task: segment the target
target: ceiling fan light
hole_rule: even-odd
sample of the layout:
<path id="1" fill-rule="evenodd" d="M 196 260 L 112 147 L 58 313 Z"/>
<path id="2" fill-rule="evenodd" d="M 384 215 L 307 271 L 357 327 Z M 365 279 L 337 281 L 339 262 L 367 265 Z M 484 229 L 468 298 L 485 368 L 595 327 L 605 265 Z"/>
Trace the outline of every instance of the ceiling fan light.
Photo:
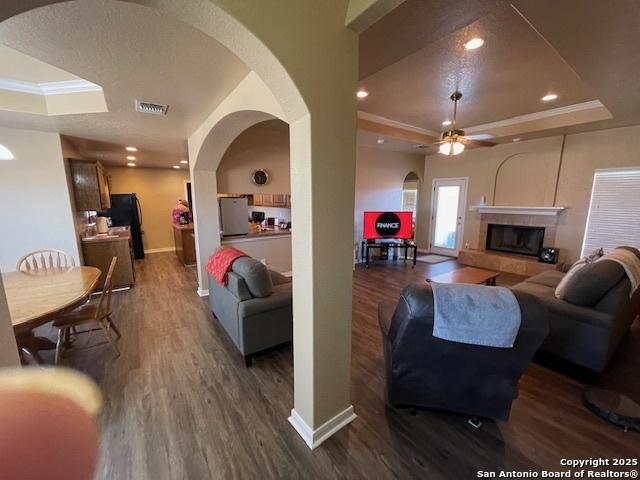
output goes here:
<path id="1" fill-rule="evenodd" d="M 453 151 L 452 154 L 455 155 L 457 155 L 463 152 L 465 148 L 464 144 L 462 144 L 462 143 L 457 141 L 452 144 Z"/>
<path id="2" fill-rule="evenodd" d="M 455 140 L 451 140 L 444 143 L 442 143 L 439 148 L 439 153 L 446 155 L 457 155 L 463 152 L 465 148 L 464 144 Z"/>
<path id="3" fill-rule="evenodd" d="M 451 151 L 451 143 L 449 142 L 445 142 L 447 143 L 442 143 L 439 148 L 439 153 L 446 155 L 449 155 Z"/>

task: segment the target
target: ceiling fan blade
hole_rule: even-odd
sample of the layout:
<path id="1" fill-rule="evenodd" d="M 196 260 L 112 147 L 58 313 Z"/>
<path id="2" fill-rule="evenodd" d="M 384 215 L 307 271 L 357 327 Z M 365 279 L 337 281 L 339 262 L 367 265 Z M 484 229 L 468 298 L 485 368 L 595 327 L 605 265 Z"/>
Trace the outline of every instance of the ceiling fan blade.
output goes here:
<path id="1" fill-rule="evenodd" d="M 497 143 L 488 141 L 480 140 L 475 140 L 464 137 L 459 137 L 458 140 L 462 143 L 469 146 L 487 147 L 491 147 L 497 145 Z"/>

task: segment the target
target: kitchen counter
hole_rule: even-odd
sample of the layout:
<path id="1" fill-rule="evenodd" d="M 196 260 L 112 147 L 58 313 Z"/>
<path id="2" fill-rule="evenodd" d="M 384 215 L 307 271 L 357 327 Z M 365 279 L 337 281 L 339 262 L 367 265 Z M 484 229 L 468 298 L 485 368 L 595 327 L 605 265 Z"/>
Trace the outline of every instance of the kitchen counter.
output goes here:
<path id="1" fill-rule="evenodd" d="M 81 239 L 84 264 L 88 266 L 92 266 L 101 270 L 102 274 L 96 287 L 96 291 L 101 290 L 104 284 L 106 274 L 108 270 L 113 257 L 117 257 L 117 261 L 112 280 L 112 284 L 113 288 L 128 288 L 134 285 L 135 281 L 135 273 L 133 265 L 133 251 L 131 241 L 130 227 L 126 226 L 110 228 L 106 236 L 97 236 L 85 237 Z"/>
<path id="2" fill-rule="evenodd" d="M 130 228 L 131 227 L 125 226 L 121 227 L 114 227 L 110 228 L 107 235 L 86 236 L 81 238 L 81 243 L 96 243 L 109 242 L 128 241 L 131 239 Z"/>
<path id="3" fill-rule="evenodd" d="M 228 245 L 237 248 L 253 258 L 264 261 L 271 268 L 281 271 L 290 271 L 292 268 L 291 230 L 276 228 L 270 230 L 251 233 L 244 235 L 231 236 L 222 238 L 222 245 Z"/>
<path id="4" fill-rule="evenodd" d="M 291 230 L 278 227 L 272 227 L 268 229 L 258 232 L 251 232 L 247 234 L 227 236 L 222 236 L 222 243 L 240 243 L 244 241 L 248 241 L 257 240 L 264 238 L 286 236 L 291 236 Z"/>

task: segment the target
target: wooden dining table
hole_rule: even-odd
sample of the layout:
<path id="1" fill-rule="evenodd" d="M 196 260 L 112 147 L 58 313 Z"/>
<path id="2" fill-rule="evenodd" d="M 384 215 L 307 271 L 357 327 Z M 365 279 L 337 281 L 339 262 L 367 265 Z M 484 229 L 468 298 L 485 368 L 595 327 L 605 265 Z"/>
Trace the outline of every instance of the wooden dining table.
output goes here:
<path id="1" fill-rule="evenodd" d="M 22 353 L 30 354 L 36 362 L 43 362 L 38 354 L 39 350 L 52 348 L 56 345 L 48 339 L 37 337 L 32 333 L 34 329 L 52 320 L 57 316 L 72 310 L 86 302 L 97 284 L 101 274 L 100 270 L 93 267 L 82 266 L 80 267 L 43 269 L 38 271 L 22 271 L 2 273 L 2 277 L 14 332 Z"/>

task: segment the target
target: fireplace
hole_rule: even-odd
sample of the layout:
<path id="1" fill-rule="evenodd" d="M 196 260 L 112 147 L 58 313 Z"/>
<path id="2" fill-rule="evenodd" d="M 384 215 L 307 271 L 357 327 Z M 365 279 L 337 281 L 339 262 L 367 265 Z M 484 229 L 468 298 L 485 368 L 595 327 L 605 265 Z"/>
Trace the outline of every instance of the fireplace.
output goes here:
<path id="1" fill-rule="evenodd" d="M 540 227 L 513 225 L 506 225 L 489 223 L 487 226 L 486 249 L 489 250 L 533 256 L 537 257 L 542 249 L 545 231 L 545 227 Z"/>

